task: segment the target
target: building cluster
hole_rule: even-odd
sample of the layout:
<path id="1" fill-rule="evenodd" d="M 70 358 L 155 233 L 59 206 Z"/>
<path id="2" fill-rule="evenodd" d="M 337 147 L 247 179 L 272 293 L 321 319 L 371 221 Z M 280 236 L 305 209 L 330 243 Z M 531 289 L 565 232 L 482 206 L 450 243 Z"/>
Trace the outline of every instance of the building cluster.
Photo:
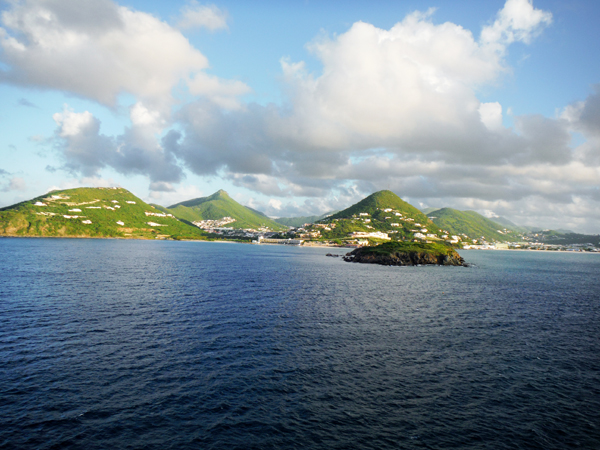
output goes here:
<path id="1" fill-rule="evenodd" d="M 191 222 L 196 226 L 204 230 L 214 230 L 222 228 L 226 228 L 225 226 L 236 221 L 237 220 L 232 218 L 228 216 L 220 219 L 212 220 L 206 220 Z"/>
<path id="2" fill-rule="evenodd" d="M 79 208 L 74 207 L 79 206 L 95 204 L 102 201 L 98 198 L 88 202 L 73 203 L 63 201 L 71 198 L 68 196 L 52 195 L 43 199 L 46 203 L 38 201 L 33 204 L 34 206 L 43 207 L 53 207 L 52 202 L 61 201 L 60 204 L 71 208 L 67 211 L 70 213 L 79 213 L 83 211 Z M 48 216 L 62 216 L 63 218 L 71 220 L 76 219 L 82 219 L 80 223 L 88 225 L 93 223 L 86 216 L 77 214 L 62 214 L 46 211 L 36 212 L 37 215 Z M 121 208 L 118 200 L 111 200 L 110 202 L 112 206 L 107 205 L 97 206 L 86 206 L 85 209 L 104 209 L 112 211 L 116 211 Z M 146 211 L 145 216 L 169 217 L 174 218 L 173 214 L 157 213 Z M 147 222 L 148 225 L 153 226 L 167 226 L 163 224 L 157 224 L 153 222 Z M 124 226 L 124 222 L 120 220 L 116 221 L 119 226 Z M 136 204 L 136 201 L 127 201 L 124 203 L 132 204 Z M 117 188 L 105 188 L 108 189 L 119 189 Z"/>
<path id="3" fill-rule="evenodd" d="M 148 216 L 160 217 L 167 218 L 165 217 L 174 218 L 173 214 L 167 213 L 160 213 L 145 211 L 145 215 Z"/>

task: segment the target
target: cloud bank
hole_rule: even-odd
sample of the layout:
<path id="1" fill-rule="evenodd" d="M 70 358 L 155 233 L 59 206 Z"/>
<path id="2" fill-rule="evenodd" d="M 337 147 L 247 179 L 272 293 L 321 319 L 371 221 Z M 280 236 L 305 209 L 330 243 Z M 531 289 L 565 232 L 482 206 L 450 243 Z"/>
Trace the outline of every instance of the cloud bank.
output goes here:
<path id="1" fill-rule="evenodd" d="M 15 3 L 3 14 L 0 42 L 5 69 L 0 74 L 2 82 L 70 92 L 113 107 L 122 91 L 134 95 L 136 102 L 130 109 L 130 125 L 121 136 L 102 135 L 99 121 L 88 112 L 76 112 L 67 108 L 53 116 L 57 125 L 55 142 L 68 171 L 95 177 L 107 166 L 123 174 L 146 174 L 156 194 L 172 192 L 188 171 L 203 176 L 218 176 L 238 186 L 279 199 L 261 204 L 269 214 L 318 213 L 342 207 L 375 190 L 389 188 L 403 197 L 432 206 L 450 206 L 489 210 L 517 219 L 530 220 L 571 217 L 578 227 L 598 219 L 600 167 L 600 92 L 598 88 L 585 99 L 565 107 L 556 117 L 533 115 L 514 117 L 514 129 L 503 126 L 503 106 L 497 102 L 481 102 L 477 96 L 481 89 L 499 84 L 510 71 L 505 58 L 512 43 L 530 44 L 552 21 L 551 13 L 535 8 L 530 0 L 509 0 L 477 35 L 455 23 L 434 23 L 434 10 L 412 13 L 388 30 L 360 21 L 339 35 L 317 38 L 306 47 L 321 63 L 322 71 L 311 74 L 302 61 L 281 60 L 281 72 L 286 100 L 284 104 L 244 104 L 240 99 L 250 88 L 239 81 L 220 79 L 207 74 L 208 61 L 176 28 L 148 14 L 123 7 L 108 0 L 27 0 Z M 215 6 L 203 6 L 192 1 L 183 9 L 178 28 L 202 27 L 213 30 L 227 28 L 227 15 Z M 183 85 L 186 99 L 176 99 L 174 92 Z M 573 132 L 582 137 L 574 146 Z M 184 102 L 173 112 L 176 100 Z"/>

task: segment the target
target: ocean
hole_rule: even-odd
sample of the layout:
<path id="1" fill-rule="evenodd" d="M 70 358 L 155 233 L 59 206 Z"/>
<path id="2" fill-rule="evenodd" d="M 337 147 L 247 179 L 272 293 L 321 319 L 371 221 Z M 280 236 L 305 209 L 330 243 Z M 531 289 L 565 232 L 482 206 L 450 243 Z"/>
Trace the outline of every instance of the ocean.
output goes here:
<path id="1" fill-rule="evenodd" d="M 0 238 L 0 449 L 538 449 L 600 449 L 600 254 L 498 251 L 460 251 L 471 267 L 393 267 L 346 263 L 325 253 L 344 254 L 345 249 L 336 249 L 193 242 Z"/>

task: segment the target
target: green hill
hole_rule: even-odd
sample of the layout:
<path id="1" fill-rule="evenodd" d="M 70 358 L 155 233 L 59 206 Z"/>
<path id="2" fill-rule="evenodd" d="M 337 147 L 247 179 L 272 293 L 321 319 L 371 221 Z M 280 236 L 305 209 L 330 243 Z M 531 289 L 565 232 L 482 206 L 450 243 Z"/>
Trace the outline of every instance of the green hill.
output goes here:
<path id="1" fill-rule="evenodd" d="M 429 213 L 428 215 L 437 226 L 446 230 L 453 235 L 465 235 L 472 239 L 482 240 L 483 239 L 489 242 L 499 241 L 500 242 L 511 241 L 516 239 L 516 234 L 511 231 L 503 232 L 503 226 L 473 211 L 461 211 L 450 208 L 442 208 Z"/>
<path id="2" fill-rule="evenodd" d="M 531 231 L 531 227 L 519 226 L 514 223 L 508 219 L 501 217 L 494 217 L 488 219 L 500 225 L 500 229 L 502 230 L 505 228 L 512 231 L 520 233 L 527 233 Z"/>
<path id="3" fill-rule="evenodd" d="M 384 209 L 388 209 L 401 213 L 407 217 L 411 217 L 425 223 L 430 222 L 426 215 L 416 208 L 403 200 L 393 192 L 388 190 L 382 190 L 370 195 L 364 199 L 348 208 L 330 216 L 330 219 L 350 218 L 357 217 L 361 213 L 367 213 L 370 215 L 385 215 Z"/>
<path id="4" fill-rule="evenodd" d="M 45 195 L 14 205 L 0 209 L 0 236 L 92 237 L 111 237 L 152 239 L 159 238 L 164 239 L 168 238 L 205 239 L 207 234 L 196 227 L 184 223 L 172 216 L 158 210 L 135 196 L 130 192 L 121 188 L 79 188 L 66 190 L 53 191 Z"/>
<path id="5" fill-rule="evenodd" d="M 442 231 L 423 213 L 390 191 L 384 190 L 375 193 L 348 208 L 319 221 L 311 227 L 312 233 L 319 231 L 322 239 L 348 239 L 349 235 L 356 232 L 371 233 L 378 232 L 387 233 L 392 240 L 413 240 L 415 236 L 435 240 L 444 240 Z M 376 237 L 368 239 L 376 241 Z"/>
<path id="6" fill-rule="evenodd" d="M 276 222 L 285 226 L 294 227 L 300 227 L 307 223 L 310 224 L 316 222 L 325 218 L 335 213 L 336 212 L 332 212 L 321 215 L 315 216 L 306 216 L 286 218 L 280 218 L 274 219 Z"/>
<path id="7" fill-rule="evenodd" d="M 287 227 L 276 222 L 262 213 L 240 204 L 234 200 L 222 189 L 210 196 L 199 198 L 182 202 L 170 206 L 166 209 L 176 217 L 191 222 L 195 222 L 207 220 L 220 220 L 226 217 L 230 217 L 236 221 L 226 224 L 226 226 L 238 229 L 244 228 L 250 228 L 257 229 L 261 227 L 266 227 L 276 231 L 287 230 Z"/>

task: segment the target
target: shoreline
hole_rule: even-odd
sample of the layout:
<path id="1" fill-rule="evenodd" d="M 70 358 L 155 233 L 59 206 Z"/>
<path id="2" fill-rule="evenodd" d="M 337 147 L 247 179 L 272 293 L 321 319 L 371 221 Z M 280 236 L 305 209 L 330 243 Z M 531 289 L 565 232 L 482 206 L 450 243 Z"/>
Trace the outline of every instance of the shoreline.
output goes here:
<path id="1" fill-rule="evenodd" d="M 266 243 L 262 244 L 257 244 L 252 242 L 229 240 L 182 239 L 158 239 L 130 237 L 98 236 L 36 236 L 0 235 L 0 239 L 6 238 L 7 239 L 13 238 L 20 239 L 26 238 L 41 239 L 87 239 L 110 240 L 145 241 L 157 241 L 184 242 L 213 243 L 236 244 L 291 247 L 312 248 L 344 249 L 353 250 L 355 247 L 350 247 L 331 245 L 322 245 L 318 244 L 302 245 L 270 244 Z M 524 252 L 549 253 L 572 254 L 595 254 L 600 255 L 600 252 L 572 250 L 547 250 L 525 249 L 470 249 L 456 248 L 456 252 L 465 251 L 490 251 L 495 252 L 499 251 L 506 252 Z"/>
<path id="2" fill-rule="evenodd" d="M 464 249 L 460 248 L 456 251 L 472 251 L 476 252 L 480 251 L 503 252 L 525 252 L 548 253 L 575 253 L 596 254 L 600 254 L 600 252 L 585 251 L 573 250 L 546 250 L 524 249 Z"/>

